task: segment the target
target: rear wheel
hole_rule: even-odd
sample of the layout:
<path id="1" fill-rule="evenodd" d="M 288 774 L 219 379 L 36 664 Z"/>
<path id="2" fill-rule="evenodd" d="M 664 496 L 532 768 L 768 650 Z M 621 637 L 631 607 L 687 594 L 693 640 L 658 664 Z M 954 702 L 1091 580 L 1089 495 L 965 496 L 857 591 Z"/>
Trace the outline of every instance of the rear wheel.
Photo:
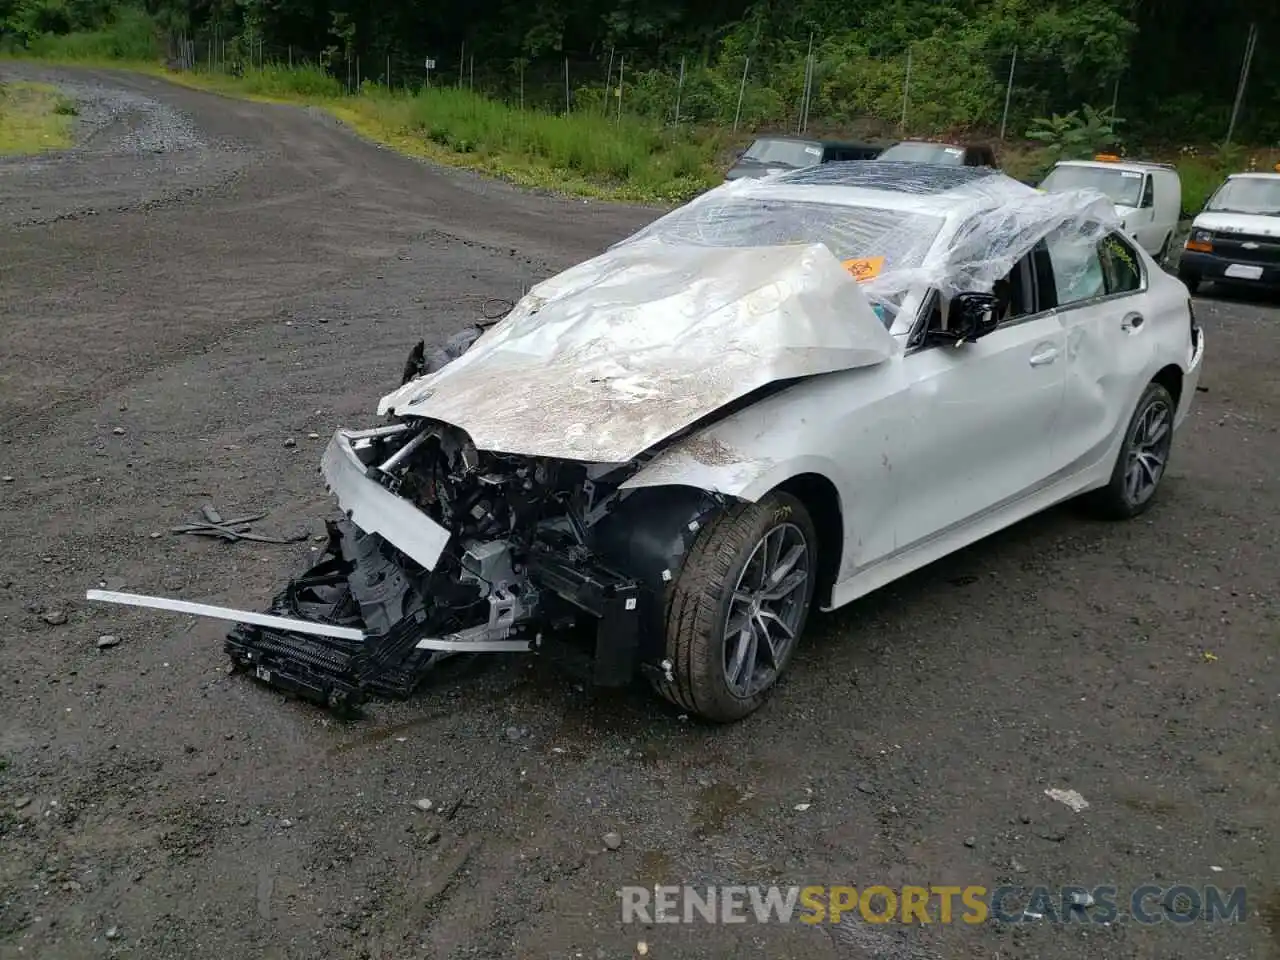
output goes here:
<path id="1" fill-rule="evenodd" d="M 1176 405 L 1169 391 L 1161 383 L 1152 382 L 1145 390 L 1131 419 L 1108 485 L 1092 494 L 1088 502 L 1096 513 L 1110 519 L 1128 519 L 1143 513 L 1152 503 L 1165 472 L 1171 450 Z"/>
<path id="2" fill-rule="evenodd" d="M 674 585 L 666 615 L 666 653 L 671 665 L 671 680 L 659 680 L 655 686 L 664 697 L 693 714 L 717 722 L 730 722 L 746 716 L 762 705 L 790 661 L 806 623 L 814 592 L 817 538 L 811 518 L 799 499 L 778 491 L 755 503 L 741 504 L 719 515 L 700 532 Z"/>

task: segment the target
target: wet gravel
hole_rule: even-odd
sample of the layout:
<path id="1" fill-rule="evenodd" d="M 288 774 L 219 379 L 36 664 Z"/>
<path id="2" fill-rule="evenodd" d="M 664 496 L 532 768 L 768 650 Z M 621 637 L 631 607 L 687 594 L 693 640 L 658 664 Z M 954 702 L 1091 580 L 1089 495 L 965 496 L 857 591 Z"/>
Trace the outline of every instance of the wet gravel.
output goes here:
<path id="1" fill-rule="evenodd" d="M 218 624 L 82 602 L 84 589 L 98 585 L 255 608 L 312 557 L 312 544 L 228 544 L 168 533 L 212 501 L 224 515 L 267 511 L 261 533 L 318 532 L 333 508 L 315 472 L 324 440 L 336 424 L 367 425 L 418 337 L 438 344 L 499 298 L 595 252 L 652 218 L 654 211 L 529 196 L 499 184 L 433 169 L 368 146 L 306 112 L 232 101 L 126 75 L 80 71 L 56 76 L 110 105 L 85 108 L 86 144 L 70 154 L 0 166 L 0 504 L 6 548 L 0 564 L 0 957 L 588 957 L 664 957 L 1071 960 L 1081 957 L 1271 960 L 1280 955 L 1276 634 L 1280 347 L 1275 303 L 1222 296 L 1197 301 L 1210 346 L 1203 386 L 1156 507 L 1134 524 L 1097 524 L 1064 507 L 1022 524 L 815 622 L 787 681 L 759 714 L 728 729 L 693 724 L 642 690 L 592 694 L 548 663 L 513 658 L 451 669 L 413 702 L 379 705 L 350 725 L 226 674 Z M 1248 885 L 1245 924 L 959 924 L 924 927 L 620 924 L 618 887 L 678 883 L 1138 885 L 1143 882 Z M 1077 813 L 1045 790 L 1077 791 L 1090 805 Z"/>
<path id="2" fill-rule="evenodd" d="M 63 94 L 76 103 L 75 148 L 35 159 L 0 158 L 0 225 L 17 226 L 46 224 L 62 220 L 155 207 L 185 200 L 228 185 L 255 159 L 253 147 L 230 138 L 208 138 L 200 133 L 190 117 L 180 110 L 143 94 L 91 81 L 71 79 L 37 66 L 0 65 L 0 78 L 20 78 L 44 82 L 55 81 Z"/>

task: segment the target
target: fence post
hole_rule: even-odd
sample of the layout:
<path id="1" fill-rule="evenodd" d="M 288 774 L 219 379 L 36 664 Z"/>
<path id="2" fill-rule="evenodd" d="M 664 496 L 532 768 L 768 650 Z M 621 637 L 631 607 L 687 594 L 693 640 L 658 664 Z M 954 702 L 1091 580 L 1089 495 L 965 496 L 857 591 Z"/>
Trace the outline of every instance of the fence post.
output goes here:
<path id="1" fill-rule="evenodd" d="M 524 64 L 522 59 L 519 65 L 519 108 L 522 113 L 524 109 Z"/>
<path id="2" fill-rule="evenodd" d="M 619 82 L 617 90 L 618 107 L 617 110 L 617 121 L 619 125 L 621 124 L 623 88 L 625 64 L 625 54 L 620 58 L 620 65 Z"/>
<path id="3" fill-rule="evenodd" d="M 470 55 L 469 68 L 469 88 L 471 92 L 474 92 L 474 54 Z"/>
<path id="4" fill-rule="evenodd" d="M 904 81 L 901 129 L 905 132 L 907 124 L 908 107 L 909 97 L 909 90 L 912 62 L 912 49 L 909 44 L 907 52 L 906 69 Z"/>
<path id="5" fill-rule="evenodd" d="M 797 135 L 802 134 L 806 119 L 806 114 L 812 76 L 811 72 L 812 62 L 813 32 L 811 31 L 809 39 L 808 50 L 806 57 L 803 89 L 797 126 Z"/>
<path id="6" fill-rule="evenodd" d="M 1224 146 L 1230 145 L 1243 99 L 1254 51 L 1256 45 L 1257 29 L 1256 23 L 1251 23 L 1247 41 L 1246 48 L 1230 122 Z"/>
<path id="7" fill-rule="evenodd" d="M 1014 46 L 1008 78 L 1000 135 L 1000 142 L 1004 142 L 1010 105 L 1012 88 L 1015 72 L 1017 57 L 1017 45 Z"/>
<path id="8" fill-rule="evenodd" d="M 608 67 L 606 74 L 606 78 L 605 95 L 603 103 L 603 111 L 607 117 L 610 91 L 612 86 L 612 66 L 614 59 L 616 47 L 611 45 Z"/>
<path id="9" fill-rule="evenodd" d="M 461 90 L 463 86 L 464 69 L 466 61 L 465 48 L 465 41 L 461 43 L 460 53 L 459 68 L 458 89 Z"/>
<path id="10" fill-rule="evenodd" d="M 566 108 L 566 116 L 571 112 L 570 91 L 569 68 L 569 60 L 566 55 L 564 63 L 565 69 L 565 86 Z"/>
<path id="11" fill-rule="evenodd" d="M 678 129 L 680 122 L 680 111 L 682 91 L 685 75 L 685 56 L 681 57 L 680 69 L 675 106 L 674 126 Z"/>
<path id="12" fill-rule="evenodd" d="M 733 128 L 735 132 L 738 130 L 742 106 L 745 90 L 745 84 L 747 79 L 750 62 L 750 56 L 746 56 L 744 63 L 744 68 L 741 80 Z"/>
<path id="13" fill-rule="evenodd" d="M 386 58 L 386 74 L 385 81 L 387 89 L 390 90 L 392 85 L 391 80 L 391 58 L 389 53 Z"/>

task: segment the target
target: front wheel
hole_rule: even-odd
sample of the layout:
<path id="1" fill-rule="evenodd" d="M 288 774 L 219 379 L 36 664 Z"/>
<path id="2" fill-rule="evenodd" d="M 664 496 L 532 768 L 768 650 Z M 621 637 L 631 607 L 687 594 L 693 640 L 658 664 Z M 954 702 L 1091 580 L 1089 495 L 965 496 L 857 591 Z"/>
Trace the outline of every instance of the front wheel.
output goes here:
<path id="1" fill-rule="evenodd" d="M 659 694 L 691 713 L 715 722 L 731 722 L 747 716 L 762 704 L 789 663 L 808 616 L 814 593 L 818 540 L 809 513 L 797 498 L 777 491 L 754 503 L 739 504 L 719 515 L 700 532 L 672 588 L 665 621 L 666 655 L 671 664 L 670 678 L 656 682 Z"/>
<path id="2" fill-rule="evenodd" d="M 1178 273 L 1178 278 L 1187 288 L 1190 294 L 1195 295 L 1198 291 L 1202 281 L 1199 275 L 1188 271 L 1180 271 Z"/>
<path id="3" fill-rule="evenodd" d="M 1176 405 L 1169 391 L 1159 383 L 1153 382 L 1147 386 L 1130 421 L 1108 485 L 1094 492 L 1090 498 L 1090 504 L 1099 515 L 1110 519 L 1128 519 L 1145 512 L 1152 503 L 1166 469 L 1171 449 Z"/>

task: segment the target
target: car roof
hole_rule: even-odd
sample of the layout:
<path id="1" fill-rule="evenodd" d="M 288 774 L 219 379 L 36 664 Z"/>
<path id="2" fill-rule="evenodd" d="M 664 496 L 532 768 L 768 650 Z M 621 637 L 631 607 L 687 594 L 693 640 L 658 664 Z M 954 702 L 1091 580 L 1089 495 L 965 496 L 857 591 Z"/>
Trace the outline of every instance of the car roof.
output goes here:
<path id="1" fill-rule="evenodd" d="M 1228 175 L 1227 179 L 1280 179 L 1280 172 L 1252 171 L 1244 171 Z"/>
<path id="2" fill-rule="evenodd" d="M 807 144 L 819 144 L 826 147 L 854 147 L 863 148 L 870 147 L 880 149 L 883 145 L 864 143 L 855 141 L 823 138 L 809 138 L 783 134 L 775 135 L 768 134 L 757 136 L 753 142 L 766 141 L 780 141 Z"/>
<path id="3" fill-rule="evenodd" d="M 1058 161 L 1057 165 L 1114 169 L 1134 168 L 1152 171 L 1162 170 L 1176 173 L 1176 168 L 1173 164 L 1151 161 L 1122 159 L 1111 161 L 1089 160 L 1068 160 Z"/>

